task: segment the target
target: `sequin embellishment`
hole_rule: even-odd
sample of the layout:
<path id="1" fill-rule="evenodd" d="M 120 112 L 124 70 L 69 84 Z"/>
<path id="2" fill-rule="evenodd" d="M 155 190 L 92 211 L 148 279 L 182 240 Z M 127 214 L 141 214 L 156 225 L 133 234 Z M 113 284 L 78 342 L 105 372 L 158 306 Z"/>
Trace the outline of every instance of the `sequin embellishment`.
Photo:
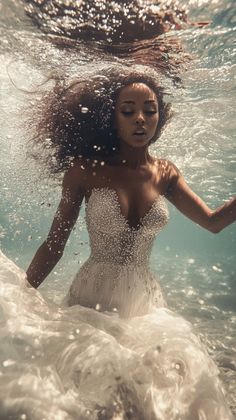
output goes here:
<path id="1" fill-rule="evenodd" d="M 116 191 L 108 188 L 93 188 L 86 207 L 86 220 L 90 241 L 91 254 L 89 258 L 81 268 L 74 280 L 70 289 L 69 304 L 72 305 L 77 303 L 86 306 L 95 307 L 98 303 L 103 310 L 112 310 L 115 306 L 121 315 L 128 316 L 148 312 L 152 305 L 159 306 L 165 306 L 159 284 L 153 277 L 149 269 L 149 260 L 154 239 L 158 232 L 164 227 L 168 220 L 168 211 L 164 197 L 160 196 L 154 201 L 150 209 L 141 220 L 137 228 L 131 228 L 127 220 L 122 214 Z"/>

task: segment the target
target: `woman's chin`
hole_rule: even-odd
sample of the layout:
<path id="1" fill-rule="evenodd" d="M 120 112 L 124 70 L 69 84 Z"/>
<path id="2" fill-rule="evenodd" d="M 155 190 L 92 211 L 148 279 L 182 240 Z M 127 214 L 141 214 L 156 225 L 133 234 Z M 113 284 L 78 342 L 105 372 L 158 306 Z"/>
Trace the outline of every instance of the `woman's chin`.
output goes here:
<path id="1" fill-rule="evenodd" d="M 134 135 L 132 139 L 128 141 L 122 141 L 126 144 L 132 148 L 141 148 L 149 145 L 149 139 L 145 136 L 146 137 L 142 136 Z"/>

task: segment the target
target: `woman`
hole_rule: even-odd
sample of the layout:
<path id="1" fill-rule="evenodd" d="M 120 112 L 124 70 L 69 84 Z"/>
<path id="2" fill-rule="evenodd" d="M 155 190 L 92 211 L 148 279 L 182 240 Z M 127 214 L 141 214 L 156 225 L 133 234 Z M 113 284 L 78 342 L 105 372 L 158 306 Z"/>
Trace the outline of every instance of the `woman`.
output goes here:
<path id="1" fill-rule="evenodd" d="M 155 349 L 165 353 L 166 334 L 170 332 L 158 330 L 158 309 L 166 306 L 160 287 L 149 271 L 148 262 L 154 237 L 168 222 L 168 213 L 165 198 L 175 205 L 184 215 L 211 232 L 217 233 L 236 220 L 236 197 L 213 211 L 192 191 L 175 165 L 164 159 L 156 159 L 150 155 L 149 147 L 160 135 L 171 114 L 169 105 L 163 101 L 164 92 L 156 80 L 145 72 L 131 72 L 127 69 L 119 72 L 112 70 L 87 82 L 76 80 L 67 87 L 57 85 L 53 93 L 47 97 L 47 107 L 38 126 L 37 145 L 45 147 L 43 140 L 47 138 L 49 154 L 46 161 L 52 172 L 60 172 L 67 168 L 64 176 L 62 197 L 48 236 L 37 252 L 27 271 L 27 278 L 30 285 L 37 288 L 61 258 L 66 242 L 77 219 L 83 199 L 86 204 L 86 220 L 90 238 L 91 254 L 74 279 L 66 300 L 67 305 L 90 308 L 88 313 L 94 323 L 103 329 L 107 321 L 96 318 L 94 309 L 105 313 L 105 319 L 114 319 L 114 312 L 127 321 L 127 330 L 120 335 L 112 326 L 106 328 L 121 343 L 132 349 L 138 348 L 139 337 L 126 343 L 130 324 L 140 328 L 146 343 L 146 352 L 153 341 L 160 343 Z M 189 339 L 197 352 L 198 367 L 192 367 L 192 354 L 178 348 L 178 343 L 180 331 L 171 317 L 169 324 L 171 337 L 177 340 L 173 345 L 180 359 L 180 376 L 186 378 L 186 371 L 197 373 L 193 385 L 183 381 L 191 389 L 190 404 L 180 418 L 196 418 L 200 412 L 210 419 L 231 418 L 223 401 L 214 366 L 195 337 L 188 331 Z M 158 418 L 158 409 L 152 405 L 144 410 L 145 417 L 133 417 L 147 419 Z M 199 383 L 205 383 L 208 378 L 204 396 L 199 394 Z M 169 377 L 158 371 L 154 381 Z M 147 405 L 147 401 L 139 397 L 139 404 Z M 210 372 L 202 371 L 202 364 L 208 367 Z"/>

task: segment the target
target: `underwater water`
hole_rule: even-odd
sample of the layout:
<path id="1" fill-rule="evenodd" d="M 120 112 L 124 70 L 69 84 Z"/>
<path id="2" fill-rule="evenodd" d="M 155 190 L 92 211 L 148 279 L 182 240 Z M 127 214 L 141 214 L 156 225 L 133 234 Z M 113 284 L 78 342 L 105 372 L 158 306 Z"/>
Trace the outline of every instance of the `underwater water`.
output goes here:
<path id="1" fill-rule="evenodd" d="M 94 333 L 93 328 L 83 331 L 83 313 L 78 321 L 74 308 L 63 316 L 56 306 L 65 295 L 77 270 L 89 255 L 88 238 L 82 209 L 81 216 L 71 236 L 63 258 L 40 288 L 40 294 L 29 290 L 24 294 L 22 290 L 23 276 L 13 264 L 0 255 L 1 306 L 0 343 L 0 387 L 4 394 L 6 405 L 1 402 L 0 419 L 62 419 L 93 418 L 86 404 L 86 387 L 81 391 L 83 404 L 79 407 L 77 389 L 68 372 L 74 370 L 72 359 L 76 360 L 76 340 L 80 329 L 88 341 Z M 25 15 L 23 5 L 17 1 L 5 0 L 0 4 L 0 52 L 1 56 L 0 79 L 1 90 L 0 137 L 0 247 L 3 253 L 18 266 L 25 270 L 36 250 L 46 236 L 60 197 L 60 187 L 44 179 L 38 179 L 38 168 L 35 163 L 26 159 L 27 146 L 22 125 L 24 118 L 23 107 L 28 102 L 34 106 L 34 95 L 28 95 L 19 89 L 34 90 L 36 84 L 41 83 L 49 71 L 58 69 L 69 74 L 89 74 L 96 68 L 99 73 L 104 65 L 114 63 L 118 66 L 123 62 L 119 59 L 105 56 L 81 42 L 77 50 L 60 50 L 37 29 Z M 153 147 L 153 154 L 172 160 L 182 172 L 190 186 L 213 208 L 236 194 L 235 103 L 235 78 L 236 74 L 235 45 L 236 6 L 234 1 L 191 0 L 178 2 L 189 10 L 191 20 L 211 20 L 211 25 L 201 29 L 191 28 L 174 33 L 194 57 L 187 71 L 182 75 L 184 88 L 169 87 L 175 115 L 160 139 Z M 236 414 L 236 224 L 232 225 L 219 234 L 214 235 L 193 224 L 169 205 L 170 219 L 168 226 L 158 235 L 152 252 L 151 265 L 161 285 L 170 309 L 181 315 L 193 325 L 194 331 L 206 345 L 208 352 L 218 367 L 229 407 Z M 182 418 L 172 412 L 160 418 Z M 103 337 L 108 349 L 114 345 Z M 61 355 L 54 366 L 53 361 L 56 354 Z M 127 366 L 129 366 L 129 354 L 127 350 Z M 44 298 L 55 303 L 45 303 Z M 166 323 L 171 326 L 171 317 Z M 96 388 L 101 385 L 98 378 Z"/>

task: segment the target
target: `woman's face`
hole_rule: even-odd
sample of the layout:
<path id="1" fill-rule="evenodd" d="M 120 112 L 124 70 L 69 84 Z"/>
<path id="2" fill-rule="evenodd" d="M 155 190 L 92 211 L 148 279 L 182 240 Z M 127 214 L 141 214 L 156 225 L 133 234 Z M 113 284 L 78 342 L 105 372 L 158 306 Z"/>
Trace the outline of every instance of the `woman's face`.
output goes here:
<path id="1" fill-rule="evenodd" d="M 134 83 L 121 89 L 115 108 L 115 127 L 118 133 L 118 138 L 130 146 L 136 148 L 143 147 L 149 144 L 156 131 L 159 120 L 158 102 L 155 93 L 148 86 L 143 83 Z"/>

